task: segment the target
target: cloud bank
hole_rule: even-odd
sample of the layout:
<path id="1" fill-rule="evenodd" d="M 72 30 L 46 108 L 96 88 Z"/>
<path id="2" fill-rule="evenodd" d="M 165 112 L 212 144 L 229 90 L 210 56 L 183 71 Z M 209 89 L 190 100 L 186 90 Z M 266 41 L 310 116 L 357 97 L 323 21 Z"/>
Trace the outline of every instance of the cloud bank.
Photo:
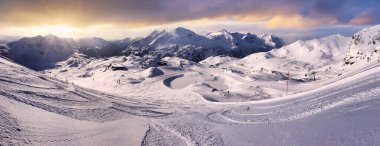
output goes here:
<path id="1" fill-rule="evenodd" d="M 219 25 L 223 25 L 223 22 L 233 22 L 237 24 L 243 24 L 247 23 L 260 24 L 269 30 L 280 29 L 314 29 L 320 27 L 326 27 L 343 25 L 356 26 L 372 25 L 380 23 L 380 0 L 304 0 L 241 0 L 237 1 L 227 0 L 123 0 L 19 0 L 0 0 L 0 25 L 2 28 L 15 27 L 28 27 L 46 25 L 67 25 L 76 27 L 81 29 L 111 27 L 123 29 L 132 29 L 177 24 L 186 25 L 206 25 L 211 23 L 220 22 Z"/>

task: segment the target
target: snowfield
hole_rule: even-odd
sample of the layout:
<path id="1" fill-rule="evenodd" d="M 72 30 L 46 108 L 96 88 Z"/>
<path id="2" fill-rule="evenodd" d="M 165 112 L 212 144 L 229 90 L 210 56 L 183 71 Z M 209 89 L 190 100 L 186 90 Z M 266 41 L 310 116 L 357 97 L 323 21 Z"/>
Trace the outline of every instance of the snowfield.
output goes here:
<path id="1" fill-rule="evenodd" d="M 323 38 L 297 42 L 271 51 L 252 54 L 240 59 L 227 56 L 213 56 L 199 62 L 190 61 L 177 57 L 165 57 L 158 61 L 152 56 L 117 56 L 105 58 L 91 58 L 76 52 L 66 60 L 58 63 L 55 68 L 36 72 L 1 56 L 0 61 L 0 145 L 174 145 L 353 145 L 376 145 L 380 143 L 380 81 L 379 46 L 380 27 L 375 26 L 357 33 L 351 38 L 335 35 Z M 226 31 L 206 35 L 211 39 L 223 36 L 220 40 L 231 39 Z M 191 32 L 181 29 L 176 33 L 184 35 Z M 156 39 L 152 44 L 164 44 L 162 39 Z M 162 37 L 167 36 L 167 32 L 155 32 Z"/>

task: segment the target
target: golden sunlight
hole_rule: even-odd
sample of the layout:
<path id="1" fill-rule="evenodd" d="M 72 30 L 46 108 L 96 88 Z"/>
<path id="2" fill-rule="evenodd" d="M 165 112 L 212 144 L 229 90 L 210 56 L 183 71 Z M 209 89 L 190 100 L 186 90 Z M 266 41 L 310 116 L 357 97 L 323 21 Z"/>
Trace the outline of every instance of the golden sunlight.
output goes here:
<path id="1" fill-rule="evenodd" d="M 64 25 L 45 25 L 41 26 L 34 29 L 38 30 L 43 33 L 55 34 L 59 35 L 60 34 L 65 34 L 77 31 L 77 29 L 73 27 Z"/>

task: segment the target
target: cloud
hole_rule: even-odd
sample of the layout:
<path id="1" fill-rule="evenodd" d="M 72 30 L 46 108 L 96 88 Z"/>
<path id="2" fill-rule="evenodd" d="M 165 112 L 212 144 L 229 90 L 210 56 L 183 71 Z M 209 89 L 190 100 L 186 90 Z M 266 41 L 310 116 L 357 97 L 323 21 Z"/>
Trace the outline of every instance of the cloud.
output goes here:
<path id="1" fill-rule="evenodd" d="M 85 26 L 92 25 L 96 23 L 127 23 L 132 26 L 153 25 L 165 23 L 210 18 L 208 19 L 219 18 L 234 18 L 251 19 L 253 15 L 261 20 L 280 13 L 295 13 L 297 8 L 300 7 L 299 4 L 294 2 L 288 3 L 288 1 L 297 1 L 295 0 L 289 0 L 282 2 L 265 2 L 257 0 L 243 0 L 233 3 L 229 0 L 195 0 L 191 1 L 185 0 L 109 0 L 67 0 L 57 1 L 35 0 L 20 0 L 16 1 L 10 0 L 0 0 L 0 8 L 3 13 L 0 13 L 0 20 L 8 23 L 14 25 L 47 24 L 64 24 L 80 26 Z M 287 7 L 279 7 L 279 5 L 285 5 L 286 3 Z"/>
<path id="2" fill-rule="evenodd" d="M 297 27 L 317 24 L 321 25 L 328 20 L 336 22 L 327 24 L 347 24 L 354 18 L 369 8 L 377 9 L 373 13 L 367 14 L 376 19 L 380 14 L 376 7 L 380 5 L 380 2 L 376 0 L 365 0 L 367 1 L 353 0 L 338 1 L 330 0 L 312 0 L 308 1 L 300 0 L 284 0 L 280 1 L 268 0 L 264 1 L 260 0 L 241 0 L 236 2 L 228 0 L 124 0 L 62 0 L 58 1 L 34 0 L 0 0 L 0 9 L 3 11 L 0 14 L 0 21 L 13 26 L 17 25 L 21 26 L 30 25 L 54 25 L 59 24 L 74 25 L 78 27 L 84 27 L 101 23 L 106 24 L 116 23 L 123 24 L 133 27 L 141 27 L 160 24 L 174 23 L 176 22 L 203 19 L 235 20 L 238 21 L 264 21 L 271 20 L 270 27 L 278 26 L 274 23 L 280 20 L 287 24 L 286 28 L 293 26 Z M 286 22 L 287 15 L 292 22 Z M 295 20 L 307 22 L 293 22 Z M 318 24 L 316 21 L 322 21 Z M 349 23 L 352 24 L 360 24 L 358 23 Z"/>
<path id="3" fill-rule="evenodd" d="M 380 23 L 380 19 L 370 22 L 360 24 L 358 23 L 350 23 L 351 19 L 362 17 L 363 13 L 367 13 L 367 18 L 371 17 L 376 18 L 380 18 L 380 9 L 378 8 L 380 5 L 380 0 L 364 0 L 366 1 L 358 0 L 346 0 L 342 1 L 330 0 L 311 0 L 309 3 L 305 5 L 307 9 L 302 12 L 303 16 L 314 19 L 335 19 L 337 24 L 366 25 Z M 371 14 L 367 12 L 371 10 Z"/>
<path id="4" fill-rule="evenodd" d="M 278 15 L 280 16 L 276 16 L 266 22 L 266 26 L 269 28 L 279 28 L 298 29 L 302 29 L 309 28 L 317 26 L 326 25 L 331 25 L 336 24 L 339 22 L 337 20 L 331 17 L 322 18 L 318 19 L 314 19 L 302 16 L 303 15 L 288 15 L 290 16 L 284 15 Z"/>
<path id="5" fill-rule="evenodd" d="M 380 16 L 377 16 L 372 13 L 374 13 L 373 10 L 369 10 L 364 12 L 363 12 L 349 21 L 349 24 L 356 25 L 363 25 L 374 24 L 378 23 L 378 22 L 380 18 Z"/>
<path id="6" fill-rule="evenodd" d="M 314 22 L 309 19 L 302 17 L 304 16 L 298 15 L 294 15 L 292 16 L 277 16 L 273 18 L 268 21 L 267 22 L 267 27 L 270 28 L 294 28 L 299 29 L 304 28 L 308 26 L 311 26 Z"/>
<path id="7" fill-rule="evenodd" d="M 180 26 L 194 28 L 197 30 L 215 30 L 223 27 L 228 29 L 232 28 L 237 31 L 242 31 L 260 32 L 263 28 L 267 32 L 274 33 L 285 30 L 297 32 L 311 30 L 322 27 L 337 26 L 360 26 L 378 24 L 380 23 L 380 4 L 379 0 L 298 0 L 283 0 L 279 1 L 271 0 L 241 0 L 237 1 L 225 0 L 0 0 L 0 32 L 15 35 L 24 35 L 28 30 L 30 35 L 40 32 L 41 26 L 67 26 L 72 27 L 74 31 L 67 35 L 74 35 L 81 36 L 97 34 L 111 38 L 113 36 L 141 36 L 142 32 L 145 34 L 150 30 Z M 32 28 L 37 28 L 31 32 Z"/>

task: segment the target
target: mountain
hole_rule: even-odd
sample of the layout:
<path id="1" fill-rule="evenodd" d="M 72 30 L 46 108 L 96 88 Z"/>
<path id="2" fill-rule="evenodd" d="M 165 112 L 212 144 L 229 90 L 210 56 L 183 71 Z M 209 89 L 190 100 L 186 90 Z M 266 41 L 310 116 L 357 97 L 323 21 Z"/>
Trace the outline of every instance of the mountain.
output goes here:
<path id="1" fill-rule="evenodd" d="M 264 51 L 268 51 L 274 48 L 278 48 L 282 47 L 283 43 L 281 39 L 273 35 L 257 35 L 248 33 L 246 34 L 236 33 L 231 33 L 224 29 L 216 32 L 207 33 L 205 36 L 207 38 L 216 41 L 219 45 L 225 49 L 246 49 L 246 51 L 253 50 L 262 52 Z"/>
<path id="2" fill-rule="evenodd" d="M 41 36 L 40 35 L 35 37 L 26 37 L 19 40 L 8 43 L 8 53 L 9 58 L 13 58 L 16 62 L 21 64 L 27 67 L 37 70 L 41 70 L 55 66 L 56 63 L 67 60 L 74 52 L 78 52 L 87 56 L 92 57 L 105 57 L 118 56 L 122 55 L 122 51 L 127 47 L 129 43 L 128 39 L 113 42 L 107 41 L 101 38 L 94 37 L 90 38 L 84 38 L 76 40 L 69 38 L 61 38 L 53 35 Z"/>
<path id="3" fill-rule="evenodd" d="M 78 42 L 78 51 L 81 53 L 91 57 L 107 57 L 118 56 L 122 55 L 122 51 L 128 46 L 130 41 L 127 39 L 125 39 L 118 41 L 113 42 L 107 41 L 101 38 L 93 37 L 91 38 L 86 38 L 80 39 L 76 42 Z"/>
<path id="4" fill-rule="evenodd" d="M 225 71 L 229 71 L 244 78 L 263 81 L 277 81 L 286 79 L 287 73 L 289 70 L 292 80 L 299 82 L 303 82 L 312 81 L 318 79 L 327 79 L 339 75 L 342 71 L 342 63 L 346 53 L 349 51 L 347 49 L 351 38 L 338 35 L 333 35 L 322 38 L 302 41 L 300 40 L 286 46 L 266 52 L 255 53 L 247 56 L 241 59 L 237 59 L 226 57 L 209 58 L 201 62 L 203 65 L 207 65 L 211 68 L 218 68 Z M 314 78 L 316 73 L 318 78 Z"/>
<path id="5" fill-rule="evenodd" d="M 253 54 L 246 57 L 241 60 L 242 64 L 249 66 L 261 68 L 261 67 L 268 68 L 275 68 L 279 69 L 283 68 L 300 69 L 315 69 L 319 68 L 342 61 L 347 50 L 350 38 L 339 35 L 333 35 L 325 37 L 322 38 L 303 41 L 300 40 L 288 45 L 281 48 L 261 53 Z"/>
<path id="6" fill-rule="evenodd" d="M 23 37 L 15 36 L 10 36 L 0 35 L 0 43 L 8 43 L 12 41 L 15 41 Z"/>
<path id="7" fill-rule="evenodd" d="M 164 30 L 162 31 L 154 31 L 146 37 L 138 39 L 132 40 L 130 44 L 124 52 L 127 55 L 131 55 L 143 56 L 149 54 L 153 54 L 160 57 L 178 57 L 198 62 L 205 59 L 210 56 L 225 55 L 233 57 L 241 58 L 253 53 L 267 51 L 272 49 L 281 47 L 282 43 L 281 39 L 272 35 L 259 35 L 234 33 L 230 33 L 226 30 L 222 30 L 218 32 L 210 33 L 206 34 L 205 36 L 197 34 L 190 30 L 180 27 L 177 28 L 169 31 Z"/>
<path id="8" fill-rule="evenodd" d="M 10 58 L 9 51 L 9 47 L 8 49 L 7 45 L 3 44 L 0 44 L 0 56 L 1 56 L 5 57 Z"/>
<path id="9" fill-rule="evenodd" d="M 82 47 L 98 48 L 99 48 L 105 45 L 110 42 L 98 37 L 91 37 L 89 38 L 82 38 L 78 40 L 77 41 L 78 45 Z"/>
<path id="10" fill-rule="evenodd" d="M 121 40 L 115 41 L 113 42 L 120 46 L 124 46 L 125 48 L 129 45 L 132 40 L 131 38 L 126 38 Z"/>
<path id="11" fill-rule="evenodd" d="M 26 37 L 19 40 L 8 43 L 9 48 L 9 55 L 19 63 L 33 69 L 40 70 L 52 67 L 58 62 L 67 60 L 74 52 L 78 52 L 87 56 L 92 57 L 99 58 L 126 55 L 140 56 L 141 57 L 147 55 L 154 58 L 159 59 L 166 57 L 177 57 L 193 61 L 198 62 L 212 56 L 224 55 L 239 58 L 241 58 L 253 53 L 268 51 L 282 46 L 283 44 L 281 39 L 273 35 L 261 35 L 234 33 L 223 30 L 203 35 L 199 35 L 190 30 L 180 27 L 169 31 L 155 31 L 146 37 L 131 39 L 127 38 L 119 41 L 109 41 L 96 37 L 84 38 L 76 40 L 68 38 L 60 38 L 54 35 L 30 37 Z"/>
<path id="12" fill-rule="evenodd" d="M 349 38 L 339 35 L 334 35 L 325 37 L 322 38 L 303 41 L 300 40 L 276 50 L 269 51 L 267 55 L 270 56 L 280 58 L 284 58 L 288 59 L 297 60 L 310 63 L 325 62 L 337 61 L 341 61 L 345 52 L 347 52 L 346 47 L 348 46 Z"/>
<path id="13" fill-rule="evenodd" d="M 17 41 L 12 42 L 8 44 L 10 50 L 9 52 L 15 60 L 17 62 L 27 67 L 38 70 L 42 69 L 53 64 L 57 62 L 63 61 L 67 59 L 74 53 L 75 49 L 76 42 L 72 39 L 66 38 L 60 38 L 56 36 L 52 35 L 46 35 L 48 36 L 43 36 L 29 37 L 23 38 Z"/>
<path id="14" fill-rule="evenodd" d="M 352 65 L 357 63 L 361 63 L 370 62 L 371 60 L 375 60 L 380 61 L 380 25 L 376 25 L 371 27 L 365 28 L 360 31 L 356 33 L 352 36 L 352 39 L 348 48 L 348 52 L 345 58 L 344 57 L 345 65 Z"/>

